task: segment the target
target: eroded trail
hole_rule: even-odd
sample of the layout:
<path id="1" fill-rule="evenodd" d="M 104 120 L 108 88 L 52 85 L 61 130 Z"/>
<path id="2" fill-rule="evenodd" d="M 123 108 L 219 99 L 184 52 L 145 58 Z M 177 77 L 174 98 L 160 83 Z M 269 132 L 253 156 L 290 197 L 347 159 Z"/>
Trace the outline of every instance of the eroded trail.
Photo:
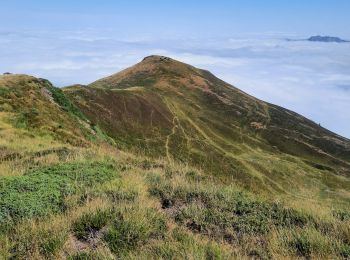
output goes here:
<path id="1" fill-rule="evenodd" d="M 168 160 L 171 160 L 169 149 L 170 151 L 169 146 L 170 139 L 174 134 L 175 136 L 176 130 L 179 126 L 179 124 L 177 116 L 174 116 L 172 121 L 173 125 L 173 127 L 171 133 L 167 136 L 165 144 L 166 154 Z"/>

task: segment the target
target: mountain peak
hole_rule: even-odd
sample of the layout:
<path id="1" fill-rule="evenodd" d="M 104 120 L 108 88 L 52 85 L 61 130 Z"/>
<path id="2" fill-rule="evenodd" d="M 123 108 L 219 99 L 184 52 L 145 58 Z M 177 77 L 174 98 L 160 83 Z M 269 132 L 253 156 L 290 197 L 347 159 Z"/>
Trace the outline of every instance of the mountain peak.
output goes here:
<path id="1" fill-rule="evenodd" d="M 342 43 L 349 42 L 338 37 L 328 36 L 322 36 L 318 35 L 316 36 L 312 36 L 306 40 L 309 40 L 307 41 L 318 42 L 331 42 Z"/>
<path id="2" fill-rule="evenodd" d="M 215 125 L 210 133 L 220 137 L 220 142 L 234 136 L 248 140 L 258 146 L 263 147 L 271 145 L 276 147 L 282 152 L 301 155 L 305 160 L 317 162 L 322 161 L 339 171 L 349 174 L 350 146 L 348 140 L 328 131 L 312 121 L 293 112 L 257 99 L 219 79 L 209 72 L 165 56 L 153 55 L 144 58 L 141 62 L 120 72 L 92 83 L 88 88 L 80 89 L 89 101 L 89 108 L 80 106 L 94 116 L 97 109 L 99 114 L 106 113 L 91 105 L 91 100 L 105 104 L 113 104 L 113 106 L 105 108 L 108 112 L 108 116 L 118 114 L 120 119 L 117 124 L 113 116 L 106 126 L 111 129 L 110 125 L 115 125 L 109 134 L 117 137 L 126 133 L 120 132 L 120 124 L 125 124 L 125 129 L 131 130 L 137 121 L 141 123 L 137 129 L 143 129 L 135 134 L 139 140 L 143 139 L 147 129 L 155 127 L 157 119 L 159 128 L 156 132 L 171 132 L 174 127 L 181 129 L 177 120 L 184 118 L 182 124 L 188 126 L 188 132 L 193 131 L 193 125 L 201 134 L 203 129 L 209 129 Z M 194 126 L 192 121 L 187 119 L 193 115 L 203 121 Z M 158 136 L 153 136 L 153 129 L 146 139 L 153 140 L 158 140 Z M 187 146 L 182 148 L 185 155 L 188 151 Z M 183 140 L 189 140 L 187 132 Z M 211 142 L 206 133 L 203 137 Z M 219 148 L 220 153 L 226 153 L 223 149 Z M 77 93 L 78 97 L 81 98 L 81 93 Z M 127 112 L 128 118 L 123 114 Z M 228 138 L 225 131 L 229 132 Z M 100 120 L 98 115 L 96 120 Z M 131 123 L 127 120 L 131 118 Z"/>
<path id="3" fill-rule="evenodd" d="M 132 68 L 136 68 L 148 70 L 151 69 L 159 71 L 159 68 L 165 69 L 169 69 L 173 71 L 176 70 L 180 70 L 185 71 L 189 69 L 195 69 L 193 66 L 166 56 L 156 55 L 149 55 L 151 56 L 146 56 L 142 61 L 131 67 Z"/>
<path id="4" fill-rule="evenodd" d="M 172 70 L 178 70 L 182 68 L 184 70 L 190 69 L 194 69 L 196 68 L 188 64 L 174 59 L 166 56 L 156 55 L 149 55 L 151 56 L 146 56 L 141 62 L 130 68 L 144 66 L 152 66 L 152 68 L 168 68 Z"/>
<path id="5" fill-rule="evenodd" d="M 172 61 L 174 60 L 170 58 L 170 57 L 158 55 L 149 55 L 151 56 L 147 56 L 141 61 L 146 62 L 150 62 L 148 61 L 155 62 L 161 62 L 168 61 Z"/>
<path id="6" fill-rule="evenodd" d="M 190 78 L 195 75 L 197 76 L 202 74 L 205 72 L 190 65 L 165 56 L 156 55 L 152 55 L 146 57 L 140 62 L 135 65 L 124 70 L 107 77 L 99 80 L 88 85 L 92 87 L 113 88 L 122 88 L 120 89 L 136 86 L 148 86 L 165 79 L 173 80 L 177 78 Z"/>

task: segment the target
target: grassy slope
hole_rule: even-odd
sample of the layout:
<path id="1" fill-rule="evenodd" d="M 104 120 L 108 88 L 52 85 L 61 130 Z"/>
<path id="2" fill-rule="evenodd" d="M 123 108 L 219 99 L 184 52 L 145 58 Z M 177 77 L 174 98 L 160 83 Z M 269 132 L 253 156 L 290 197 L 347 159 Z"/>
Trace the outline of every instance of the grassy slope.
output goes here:
<path id="1" fill-rule="evenodd" d="M 100 122 L 86 121 L 79 111 L 62 96 L 63 101 L 53 103 L 39 90 L 43 87 L 50 88 L 45 81 L 25 76 L 26 81 L 17 81 L 17 75 L 0 83 L 0 92 L 7 94 L 1 98 L 0 131 L 1 138 L 0 183 L 0 258 L 28 259 L 113 259 L 117 257 L 129 259 L 224 259 L 305 257 L 306 258 L 345 258 L 350 256 L 350 213 L 346 208 L 348 187 L 347 178 L 329 174 L 327 170 L 321 170 L 304 163 L 297 157 L 268 150 L 268 145 L 255 132 L 238 137 L 242 142 L 233 141 L 231 133 L 224 134 L 225 126 L 220 117 L 208 128 L 205 119 L 197 119 L 196 104 L 189 105 L 174 98 L 172 93 L 162 98 L 143 88 L 107 91 L 99 88 L 91 90 L 98 97 L 109 98 L 115 113 L 111 116 L 119 127 L 122 138 L 115 137 L 116 145 L 97 127 L 109 130 Z M 187 159 L 190 154 L 195 165 L 213 165 L 204 160 L 206 152 L 213 161 L 219 159 L 223 166 L 231 160 L 231 167 L 243 167 L 249 175 L 233 175 L 228 178 L 222 168 L 200 169 L 188 166 Z M 39 111 L 34 118 L 25 116 L 24 124 L 18 124 L 16 118 L 31 107 Z M 247 191 L 244 187 L 254 187 L 261 194 L 260 186 L 273 191 L 273 196 L 261 196 Z M 54 127 L 64 123 L 64 130 L 77 141 L 73 142 Z M 158 153 L 165 158 L 160 160 L 146 157 L 141 153 Z M 115 145 L 136 151 L 139 155 L 125 153 L 116 149 Z M 118 106 L 116 101 L 124 100 L 127 113 Z M 295 190 L 282 191 L 286 184 L 293 183 Z M 150 140 L 146 144 L 142 141 L 145 135 L 148 139 L 159 137 L 158 143 Z M 13 88 L 20 88 L 18 95 L 9 97 Z M 154 111 L 152 117 L 149 113 L 139 114 L 141 110 L 149 111 L 150 107 Z M 89 99 L 91 106 L 103 112 L 104 106 L 92 105 Z M 93 112 L 82 109 L 90 119 Z M 183 160 L 184 164 L 174 162 L 172 158 Z M 324 194 L 319 194 L 321 186 L 325 189 Z M 128 135 L 128 129 L 133 130 L 132 136 Z M 140 135 L 140 129 L 147 130 Z M 138 145 L 135 149 L 135 139 Z"/>
<path id="2" fill-rule="evenodd" d="M 43 259 L 61 258 L 66 259 L 113 259 L 117 256 L 124 259 L 240 259 L 255 257 L 259 259 L 294 257 L 317 258 L 344 258 L 350 255 L 350 231 L 349 227 L 350 213 L 343 210 L 330 210 L 322 207 L 310 213 L 302 210 L 288 207 L 279 202 L 260 198 L 234 185 L 226 184 L 193 168 L 160 160 L 148 159 L 118 152 L 108 145 L 102 147 L 84 148 L 79 157 L 73 156 L 61 161 L 49 163 L 33 170 L 26 170 L 25 175 L 2 177 L 0 185 L 1 202 L 0 213 L 0 257 Z"/>
<path id="3" fill-rule="evenodd" d="M 343 206 L 349 205 L 349 190 L 350 186 L 349 173 L 349 141 L 330 132 L 303 117 L 292 112 L 258 100 L 228 85 L 207 72 L 173 60 L 155 56 L 147 58 L 142 62 L 120 73 L 98 81 L 87 87 L 66 88 L 65 91 L 74 103 L 81 108 L 90 120 L 100 126 L 124 148 L 156 157 L 162 156 L 195 166 L 229 183 L 234 182 L 255 192 L 263 193 L 274 198 L 285 199 L 291 203 L 308 201 L 316 204 L 332 206 L 336 204 Z"/>
<path id="4" fill-rule="evenodd" d="M 25 75 L 4 75 L 0 77 L 0 108 L 3 118 L 7 117 L 9 120 L 3 120 L 21 129 L 36 129 L 36 133 L 43 135 L 46 133 L 54 134 L 55 138 L 74 145 L 81 146 L 87 145 L 85 139 L 90 134 L 90 130 L 87 121 L 75 106 L 66 98 L 61 90 L 52 86 L 47 80 L 39 79 Z"/>

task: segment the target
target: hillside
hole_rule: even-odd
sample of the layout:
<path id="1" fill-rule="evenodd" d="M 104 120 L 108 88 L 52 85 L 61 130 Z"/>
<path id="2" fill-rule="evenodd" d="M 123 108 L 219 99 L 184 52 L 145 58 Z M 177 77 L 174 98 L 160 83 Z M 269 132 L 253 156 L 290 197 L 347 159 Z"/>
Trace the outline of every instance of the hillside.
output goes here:
<path id="1" fill-rule="evenodd" d="M 326 130 L 315 123 L 293 112 L 257 99 L 222 81 L 207 71 L 201 70 L 166 57 L 152 56 L 144 59 L 141 63 L 114 75 L 97 81 L 87 86 L 68 87 L 64 90 L 73 103 L 79 107 L 94 124 L 98 125 L 114 138 L 121 148 L 134 152 L 141 152 L 157 158 L 161 156 L 198 167 L 226 181 L 233 181 L 252 190 L 271 194 L 300 195 L 306 190 L 312 199 L 337 198 L 346 202 L 349 197 L 339 190 L 349 189 L 350 159 L 350 141 Z"/>
<path id="2" fill-rule="evenodd" d="M 261 101 L 220 80 L 210 73 L 166 57 L 150 56 L 135 66 L 86 86 L 77 85 L 61 89 L 55 88 L 49 81 L 25 75 L 0 75 L 0 194 L 0 259 L 281 259 L 286 258 L 317 259 L 346 259 L 350 257 L 350 142 L 292 111 Z"/>
<path id="3" fill-rule="evenodd" d="M 65 97 L 61 89 L 55 88 L 49 81 L 25 75 L 4 75 L 0 77 L 0 107 L 2 118 L 12 124 L 19 129 L 36 129 L 43 135 L 50 133 L 58 139 L 63 140 L 68 143 L 80 146 L 86 145 L 85 137 L 92 133 L 87 122 L 88 121 L 78 109 L 72 105 L 70 101 Z"/>

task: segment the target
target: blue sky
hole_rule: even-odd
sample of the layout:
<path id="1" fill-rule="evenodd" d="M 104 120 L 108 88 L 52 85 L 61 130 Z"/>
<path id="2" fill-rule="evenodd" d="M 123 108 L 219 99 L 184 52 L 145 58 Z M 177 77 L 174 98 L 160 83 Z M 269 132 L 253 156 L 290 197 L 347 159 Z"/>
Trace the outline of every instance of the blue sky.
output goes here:
<path id="1" fill-rule="evenodd" d="M 157 0 L 143 1 L 115 1 L 101 0 L 97 1 L 79 0 L 72 1 L 12 0 L 2 2 L 0 6 L 0 71 L 31 74 L 49 79 L 58 86 L 63 86 L 76 83 L 87 83 L 116 72 L 137 62 L 145 56 L 152 54 L 163 54 L 209 70 L 230 83 L 257 97 L 293 110 L 302 114 L 330 129 L 350 138 L 350 44 L 295 42 L 287 42 L 285 38 L 302 39 L 314 35 L 333 35 L 350 40 L 350 0 L 278 0 L 184 1 Z"/>
<path id="2" fill-rule="evenodd" d="M 5 28 L 32 29 L 73 29 L 98 28 L 104 27 L 116 29 L 122 32 L 167 35 L 171 34 L 188 36 L 193 35 L 197 36 L 205 34 L 227 35 L 232 33 L 272 31 L 276 31 L 306 33 L 347 34 L 346 25 L 350 24 L 349 12 L 350 8 L 350 1 L 346 0 L 234 0 L 227 1 L 185 0 L 172 1 L 168 0 L 131 0 L 127 1 L 109 0 L 74 0 L 49 1 L 39 0 L 13 0 L 1 2 L 1 26 Z"/>

